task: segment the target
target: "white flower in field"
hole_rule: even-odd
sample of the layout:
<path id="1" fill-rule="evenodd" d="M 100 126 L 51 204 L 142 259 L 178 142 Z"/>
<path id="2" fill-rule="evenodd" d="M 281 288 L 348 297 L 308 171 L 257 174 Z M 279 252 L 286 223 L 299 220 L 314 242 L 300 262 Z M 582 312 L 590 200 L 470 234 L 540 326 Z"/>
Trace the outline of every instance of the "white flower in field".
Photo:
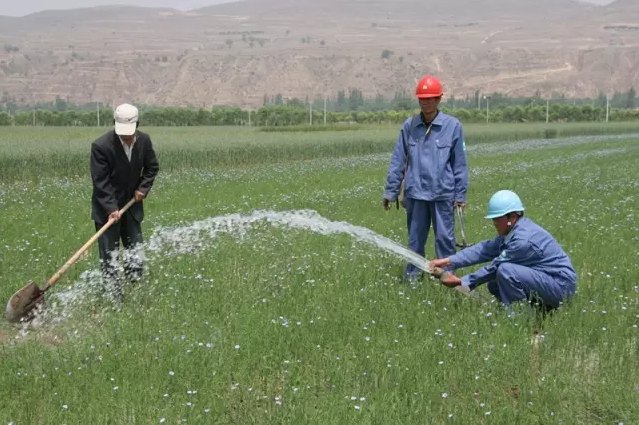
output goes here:
<path id="1" fill-rule="evenodd" d="M 357 410 L 360 410 L 360 406 L 356 405 L 353 407 Z"/>
<path id="2" fill-rule="evenodd" d="M 172 376 L 174 376 L 174 372 L 173 371 L 169 371 L 169 375 Z"/>
<path id="3" fill-rule="evenodd" d="M 236 350 L 240 348 L 240 345 L 235 345 L 235 347 L 234 347 Z"/>
<path id="4" fill-rule="evenodd" d="M 159 422 L 160 423 L 165 423 L 166 419 L 167 418 L 161 418 Z"/>
<path id="5" fill-rule="evenodd" d="M 68 410 L 68 404 L 67 406 L 66 404 L 61 407 L 66 410 L 67 408 Z"/>
<path id="6" fill-rule="evenodd" d="M 448 394 L 444 392 L 443 394 L 442 392 L 442 397 L 445 398 L 449 397 L 448 396 Z"/>
<path id="7" fill-rule="evenodd" d="M 366 336 L 365 339 L 366 341 L 370 341 L 372 339 L 370 337 Z"/>
<path id="8" fill-rule="evenodd" d="M 444 363 L 444 361 L 439 361 L 438 363 L 439 365 L 443 365 Z"/>
<path id="9" fill-rule="evenodd" d="M 117 386 L 113 387 L 113 391 L 117 391 L 119 388 L 120 387 Z"/>

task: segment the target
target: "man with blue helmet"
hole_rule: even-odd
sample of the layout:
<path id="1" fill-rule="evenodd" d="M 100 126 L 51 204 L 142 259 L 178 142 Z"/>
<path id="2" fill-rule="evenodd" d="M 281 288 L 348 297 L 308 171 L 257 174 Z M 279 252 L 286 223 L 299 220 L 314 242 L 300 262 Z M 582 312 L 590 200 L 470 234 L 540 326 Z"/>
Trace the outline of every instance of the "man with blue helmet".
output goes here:
<path id="1" fill-rule="evenodd" d="M 427 75 L 421 79 L 417 85 L 415 94 L 418 99 L 421 110 L 420 114 L 408 118 L 403 124 L 389 165 L 388 174 L 383 196 L 383 209 L 390 210 L 392 201 L 400 200 L 406 209 L 409 240 L 408 245 L 411 250 L 423 256 L 430 228 L 432 222 L 435 237 L 435 250 L 438 257 L 450 256 L 456 252 L 454 207 L 465 208 L 468 183 L 468 170 L 464 137 L 461 123 L 458 119 L 440 111 L 438 107 L 443 93 L 442 86 L 437 78 Z M 421 273 L 420 269 L 409 263 L 406 267 L 404 275 L 406 280 L 411 280 Z"/>
<path id="2" fill-rule="evenodd" d="M 516 193 L 508 190 L 500 190 L 489 199 L 487 219 L 492 219 L 498 235 L 495 239 L 485 241 L 465 249 L 447 258 L 432 260 L 429 264 L 430 269 L 446 267 L 462 268 L 490 261 L 487 265 L 475 272 L 460 278 L 448 272 L 439 273 L 439 277 L 443 284 L 450 287 L 462 285 L 472 290 L 484 283 L 488 283 L 488 290 L 506 306 L 518 301 L 540 302 L 548 309 L 555 308 L 575 294 L 577 275 L 569 258 L 551 234 L 528 218 L 524 218 L 524 206 Z"/>

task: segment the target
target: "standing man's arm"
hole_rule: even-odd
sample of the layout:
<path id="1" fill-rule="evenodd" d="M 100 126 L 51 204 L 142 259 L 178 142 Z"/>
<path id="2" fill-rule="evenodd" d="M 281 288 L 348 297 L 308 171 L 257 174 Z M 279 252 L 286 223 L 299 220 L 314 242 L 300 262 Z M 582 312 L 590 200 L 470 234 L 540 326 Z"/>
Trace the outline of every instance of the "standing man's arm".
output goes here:
<path id="1" fill-rule="evenodd" d="M 384 209 L 390 209 L 390 202 L 397 199 L 400 186 L 405 173 L 407 138 L 407 126 L 405 122 L 400 131 L 390 163 L 383 197 L 384 199 Z"/>
<path id="2" fill-rule="evenodd" d="M 91 147 L 90 167 L 93 185 L 96 196 L 98 202 L 107 213 L 109 219 L 113 218 L 117 222 L 119 218 L 118 213 L 118 204 L 114 188 L 110 181 L 110 166 L 105 153 L 101 151 L 100 147 L 94 142 Z"/>
<path id="3" fill-rule="evenodd" d="M 142 174 L 140 182 L 135 194 L 136 201 L 139 202 L 146 198 L 146 197 L 152 188 L 155 178 L 159 170 L 159 164 L 152 143 L 150 136 L 145 144 L 145 152 L 144 156 L 145 160 Z"/>
<path id="4" fill-rule="evenodd" d="M 465 143 L 462 126 L 459 122 L 454 130 L 453 137 L 454 148 L 451 157 L 451 163 L 453 171 L 455 183 L 455 194 L 454 198 L 455 204 L 464 208 L 467 202 L 466 198 L 466 194 L 469 182 L 468 183 L 469 177 Z"/>

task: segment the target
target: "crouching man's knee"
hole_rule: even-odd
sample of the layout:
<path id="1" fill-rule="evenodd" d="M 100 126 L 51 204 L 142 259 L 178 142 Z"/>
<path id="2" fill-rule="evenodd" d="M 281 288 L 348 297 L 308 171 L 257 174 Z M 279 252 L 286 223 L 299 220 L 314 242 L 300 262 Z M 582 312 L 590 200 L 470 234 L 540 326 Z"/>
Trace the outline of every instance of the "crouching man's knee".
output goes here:
<path id="1" fill-rule="evenodd" d="M 553 308 L 558 307 L 564 298 L 564 289 L 562 283 L 554 277 L 544 273 L 521 265 L 509 263 L 502 263 L 497 270 L 497 281 L 502 299 L 505 304 L 509 304 L 513 302 L 527 300 L 531 302 Z"/>
<path id="2" fill-rule="evenodd" d="M 509 263 L 501 263 L 497 269 L 496 276 L 498 281 L 505 282 L 513 283 L 517 281 L 517 267 L 522 267 L 515 264 Z"/>

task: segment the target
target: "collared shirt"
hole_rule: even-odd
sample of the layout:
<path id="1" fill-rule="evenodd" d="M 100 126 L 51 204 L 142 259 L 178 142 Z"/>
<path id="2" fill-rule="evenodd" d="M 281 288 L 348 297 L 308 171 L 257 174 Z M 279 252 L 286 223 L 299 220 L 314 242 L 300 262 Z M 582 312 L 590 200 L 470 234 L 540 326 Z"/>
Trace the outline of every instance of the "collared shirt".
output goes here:
<path id="1" fill-rule="evenodd" d="M 131 156 L 133 147 L 136 141 L 136 137 L 135 135 L 133 141 L 130 146 L 125 143 L 122 139 L 123 138 L 119 137 L 120 140 L 123 148 L 127 157 L 130 163 L 131 159 Z"/>

